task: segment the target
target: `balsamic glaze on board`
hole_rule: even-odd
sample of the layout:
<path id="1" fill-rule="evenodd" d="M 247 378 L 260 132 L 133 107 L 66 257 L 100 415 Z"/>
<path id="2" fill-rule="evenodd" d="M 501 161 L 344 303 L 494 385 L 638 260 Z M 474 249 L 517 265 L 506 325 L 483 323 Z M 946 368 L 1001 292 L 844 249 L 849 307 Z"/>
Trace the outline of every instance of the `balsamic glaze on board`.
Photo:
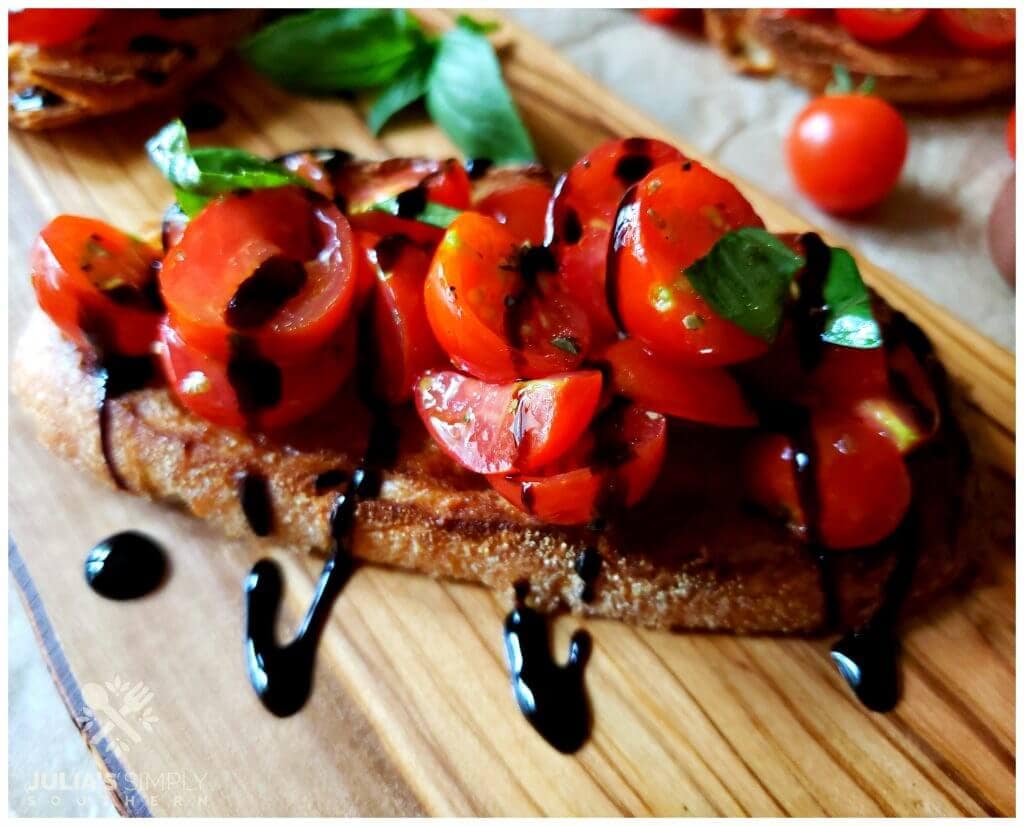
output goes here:
<path id="1" fill-rule="evenodd" d="M 525 605 L 529 587 L 525 582 L 516 585 L 516 607 L 507 615 L 504 625 L 504 643 L 512 681 L 513 693 L 521 711 L 537 732 L 560 753 L 571 754 L 578 750 L 588 739 L 591 727 L 591 713 L 584 686 L 584 671 L 591 649 L 591 639 L 588 633 L 579 629 L 571 638 L 567 663 L 563 666 L 556 664 L 551 656 L 548 624 L 544 616 Z"/>
<path id="2" fill-rule="evenodd" d="M 167 569 L 166 557 L 161 547 L 149 537 L 135 531 L 128 531 L 115 534 L 101 541 L 91 548 L 85 560 L 84 569 L 86 581 L 95 592 L 109 599 L 126 600 L 141 597 L 155 590 L 163 580 Z"/>

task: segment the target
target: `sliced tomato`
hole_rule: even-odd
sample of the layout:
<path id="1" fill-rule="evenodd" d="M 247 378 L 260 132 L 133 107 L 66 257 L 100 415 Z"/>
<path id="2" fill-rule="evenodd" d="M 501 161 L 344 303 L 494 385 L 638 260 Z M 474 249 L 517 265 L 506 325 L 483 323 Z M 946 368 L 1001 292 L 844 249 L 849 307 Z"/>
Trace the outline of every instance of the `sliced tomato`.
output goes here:
<path id="1" fill-rule="evenodd" d="M 430 253 L 403 236 L 386 236 L 375 243 L 367 252 L 377 279 L 373 300 L 373 341 L 376 348 L 375 389 L 378 396 L 394 405 L 411 398 L 417 378 L 430 368 L 447 365 L 447 356 L 438 344 L 427 319 L 424 300 L 424 283 L 431 259 Z"/>
<path id="2" fill-rule="evenodd" d="M 50 222 L 37 237 L 31 256 L 32 282 L 40 306 L 65 335 L 81 347 L 134 356 L 147 354 L 157 337 L 157 328 L 164 311 L 157 281 L 160 262 L 160 251 L 98 220 L 62 214 Z"/>
<path id="3" fill-rule="evenodd" d="M 757 425 L 757 417 L 744 397 L 738 382 L 723 368 L 700 368 L 672 363 L 653 354 L 638 340 L 627 338 L 607 347 L 600 359 L 608 364 L 612 391 L 634 401 L 642 407 L 670 416 L 720 426 L 748 427 Z"/>
<path id="4" fill-rule="evenodd" d="M 863 547 L 879 542 L 894 531 L 902 520 L 910 503 L 911 481 L 899 449 L 892 440 L 855 415 L 833 410 L 817 410 L 812 415 L 813 462 L 818 494 L 818 537 L 825 546 L 836 550 Z"/>
<path id="5" fill-rule="evenodd" d="M 427 315 L 435 335 L 456 366 L 483 380 L 497 382 L 544 376 L 573 370 L 581 363 L 589 348 L 590 332 L 586 316 L 572 300 L 555 289 L 555 265 L 546 249 L 520 245 L 510 231 L 493 219 L 473 212 L 464 212 L 451 224 L 433 259 L 425 287 Z"/>
<path id="6" fill-rule="evenodd" d="M 601 392 L 602 379 L 599 371 L 583 371 L 557 375 L 542 379 L 501 384 L 490 384 L 453 371 L 428 372 L 419 380 L 415 397 L 417 409 L 428 431 L 443 451 L 459 464 L 472 471 L 487 474 L 531 471 L 555 461 L 572 447 L 587 429 L 596 411 Z"/>
<path id="7" fill-rule="evenodd" d="M 630 138 L 605 142 L 577 161 L 557 183 L 551 205 L 550 219 L 551 243 L 559 264 L 559 271 L 566 291 L 581 303 L 590 320 L 595 342 L 613 341 L 618 331 L 618 326 L 608 306 L 605 284 L 606 256 L 619 202 L 627 189 L 657 167 L 669 162 L 686 160 L 675 147 L 657 140 L 642 138 Z"/>
<path id="8" fill-rule="evenodd" d="M 520 242 L 527 242 L 534 246 L 541 246 L 545 240 L 547 214 L 552 192 L 552 187 L 536 182 L 524 182 L 512 187 L 495 191 L 475 204 L 474 210 L 491 217 L 507 227 Z"/>
<path id="9" fill-rule="evenodd" d="M 215 424 L 238 429 L 272 430 L 299 421 L 324 405 L 338 390 L 351 371 L 355 361 L 355 324 L 347 324 L 325 347 L 293 363 L 281 363 L 259 355 L 258 351 L 243 348 L 227 361 L 216 359 L 185 342 L 169 322 L 160 326 L 160 359 L 171 391 L 182 405 L 197 415 Z"/>
<path id="10" fill-rule="evenodd" d="M 274 160 L 290 171 L 307 181 L 314 190 L 330 199 L 334 199 L 335 193 L 332 177 L 332 172 L 351 161 L 351 154 L 343 150 L 312 148 L 304 150 L 298 150 L 279 156 Z"/>
<path id="11" fill-rule="evenodd" d="M 8 12 L 9 30 L 9 43 L 22 42 L 31 43 L 45 47 L 51 47 L 73 42 L 84 35 L 105 12 L 100 9 L 26 9 Z"/>
<path id="12" fill-rule="evenodd" d="M 491 475 L 487 477 L 492 487 L 509 502 L 542 522 L 562 525 L 585 524 L 612 511 L 634 505 L 648 493 L 656 480 L 665 456 L 668 426 L 664 417 L 633 405 L 626 407 L 613 405 L 595 421 L 594 432 L 564 459 L 534 474 Z"/>
<path id="13" fill-rule="evenodd" d="M 803 539 L 807 534 L 807 522 L 800 496 L 798 477 L 798 457 L 792 441 L 786 436 L 778 433 L 761 433 L 754 437 L 745 450 L 742 471 L 745 495 L 751 501 L 773 514 L 778 514 L 792 531 Z"/>
<path id="14" fill-rule="evenodd" d="M 768 349 L 766 343 L 717 315 L 692 286 L 684 270 L 707 253 L 723 234 L 742 227 L 763 227 L 762 222 L 748 202 L 732 184 L 692 160 L 657 167 L 623 199 L 609 256 L 608 290 L 610 300 L 615 302 L 623 327 L 658 355 L 697 366 L 718 366 L 740 362 L 762 354 Z"/>
<path id="15" fill-rule="evenodd" d="M 928 9 L 857 9 L 839 8 L 834 12 L 840 24 L 858 40 L 868 43 L 882 43 L 897 39 L 910 33 L 922 22 L 928 13 Z"/>
<path id="16" fill-rule="evenodd" d="M 934 16 L 939 28 L 946 38 L 963 49 L 983 51 L 1007 48 L 1015 42 L 1015 10 L 1011 8 L 998 9 L 986 8 L 971 8 L 969 9 L 935 9 Z"/>
<path id="17" fill-rule="evenodd" d="M 317 194 L 295 185 L 226 195 L 215 199 L 190 221 L 179 242 L 165 258 L 160 283 L 174 326 L 186 342 L 223 361 L 230 357 L 231 341 L 239 333 L 253 339 L 263 354 L 287 361 L 318 350 L 334 337 L 347 318 L 355 291 L 355 253 L 350 225 L 334 205 Z"/>

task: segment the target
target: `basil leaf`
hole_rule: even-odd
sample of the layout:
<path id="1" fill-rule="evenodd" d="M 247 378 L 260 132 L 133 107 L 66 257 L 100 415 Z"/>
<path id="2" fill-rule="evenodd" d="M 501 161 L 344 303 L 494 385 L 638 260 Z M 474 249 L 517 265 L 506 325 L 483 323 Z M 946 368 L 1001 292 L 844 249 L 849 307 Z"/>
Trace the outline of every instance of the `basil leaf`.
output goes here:
<path id="1" fill-rule="evenodd" d="M 768 342 L 775 339 L 782 321 L 784 306 L 792 279 L 804 263 L 804 259 L 770 233 L 758 228 L 744 228 L 724 234 L 706 255 L 684 270 L 694 288 L 718 315 L 736 324 L 747 332 Z"/>
<path id="2" fill-rule="evenodd" d="M 486 157 L 498 164 L 524 163 L 537 160 L 534 147 L 502 78 L 501 69 L 493 48 L 487 38 L 473 27 L 462 24 L 444 32 L 430 75 L 427 96 L 427 108 L 432 118 L 467 158 Z"/>
<path id="3" fill-rule="evenodd" d="M 431 65 L 436 51 L 428 46 L 418 51 L 401 71 L 400 76 L 378 94 L 367 115 L 367 124 L 373 135 L 377 135 L 386 123 L 398 112 L 427 95 Z"/>
<path id="4" fill-rule="evenodd" d="M 823 287 L 823 294 L 826 305 L 826 316 L 822 339 L 828 343 L 851 348 L 870 349 L 882 346 L 882 336 L 880 328 L 873 315 L 869 293 L 863 281 L 855 260 L 846 249 L 832 247 L 829 267 Z"/>
<path id="5" fill-rule="evenodd" d="M 253 34 L 239 47 L 243 57 L 258 71 L 288 90 L 322 93 L 370 88 L 391 83 L 398 78 L 411 57 L 426 41 L 419 23 L 403 9 L 383 9 L 321 9 L 284 17 Z"/>
<path id="6" fill-rule="evenodd" d="M 239 149 L 206 147 L 191 149 L 185 128 L 181 120 L 174 120 L 147 142 L 146 147 L 151 159 L 173 186 L 180 206 L 189 217 L 193 217 L 213 196 L 240 189 L 268 188 L 292 184 L 306 185 L 305 181 L 273 162 Z"/>
<path id="7" fill-rule="evenodd" d="M 390 197 L 373 204 L 368 210 L 384 212 L 393 216 L 404 217 L 440 228 L 445 229 L 460 215 L 461 211 L 438 203 L 427 201 L 423 209 L 414 216 L 401 216 L 398 197 Z"/>

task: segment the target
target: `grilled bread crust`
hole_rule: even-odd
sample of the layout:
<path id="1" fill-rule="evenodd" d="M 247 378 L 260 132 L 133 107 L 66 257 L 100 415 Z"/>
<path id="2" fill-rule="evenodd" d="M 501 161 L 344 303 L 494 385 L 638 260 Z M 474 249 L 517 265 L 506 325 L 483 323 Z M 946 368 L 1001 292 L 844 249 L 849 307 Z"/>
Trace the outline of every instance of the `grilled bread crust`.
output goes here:
<path id="1" fill-rule="evenodd" d="M 96 116 L 122 111 L 177 93 L 211 70 L 237 41 L 256 27 L 265 14 L 259 10 L 210 10 L 187 14 L 135 9 L 106 15 L 83 37 L 70 44 L 46 48 L 24 43 L 9 44 L 9 122 L 18 129 L 39 130 L 64 126 Z"/>
<path id="2" fill-rule="evenodd" d="M 380 498 L 359 503 L 352 552 L 360 559 L 441 577 L 483 583 L 510 601 L 513 583 L 529 580 L 531 604 L 543 611 L 563 610 L 624 620 L 651 627 L 782 633 L 821 631 L 825 620 L 820 570 L 809 552 L 785 530 L 742 505 L 737 471 L 743 438 L 738 432 L 672 424 L 669 454 L 655 489 L 643 502 L 602 529 L 549 527 L 520 512 L 491 491 L 481 477 L 465 472 L 439 452 L 411 409 L 394 413 L 401 435 L 397 464 L 385 474 Z M 365 447 L 370 417 L 350 389 L 291 432 L 254 436 L 214 426 L 184 411 L 163 387 L 152 387 L 108 402 L 108 443 L 112 459 L 130 492 L 180 506 L 230 535 L 268 542 L 300 552 L 324 553 L 330 548 L 329 511 L 342 486 L 318 493 L 314 481 L 324 470 L 354 470 Z M 19 345 L 13 369 L 13 386 L 47 448 L 113 488 L 101 445 L 97 410 L 100 388 L 78 352 L 37 309 Z M 957 541 L 966 458 L 954 423 L 947 422 L 938 439 L 910 460 L 921 521 L 919 561 L 911 603 L 920 603 L 960 577 L 971 562 L 972 544 Z M 914 550 L 889 543 L 870 550 L 833 554 L 842 621 L 849 624 L 864 620 L 879 604 L 884 583 L 898 553 Z M 273 511 L 273 531 L 265 541 L 254 537 L 239 502 L 238 476 L 256 471 L 268 479 Z M 583 583 L 575 569 L 576 558 L 587 546 L 599 550 L 603 561 L 589 603 L 582 600 Z"/>
<path id="3" fill-rule="evenodd" d="M 832 79 L 834 65 L 843 65 L 856 77 L 871 76 L 876 80 L 874 93 L 893 102 L 923 104 L 961 103 L 982 100 L 1006 93 L 1015 86 L 1015 64 L 1012 50 L 993 54 L 969 54 L 958 51 L 925 26 L 895 44 L 869 45 L 856 40 L 837 23 L 766 14 L 760 9 L 704 11 L 706 34 L 741 71 L 761 74 L 780 73 L 816 92 L 822 92 Z"/>

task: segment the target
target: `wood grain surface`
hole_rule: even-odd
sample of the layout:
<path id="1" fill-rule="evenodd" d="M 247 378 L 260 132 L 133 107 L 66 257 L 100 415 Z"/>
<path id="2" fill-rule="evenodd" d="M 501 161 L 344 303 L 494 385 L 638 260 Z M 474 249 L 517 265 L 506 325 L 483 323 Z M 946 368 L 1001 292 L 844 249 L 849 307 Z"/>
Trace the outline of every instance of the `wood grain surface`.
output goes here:
<path id="1" fill-rule="evenodd" d="M 38 447 L 23 412 L 12 402 L 9 430 L 11 565 L 53 675 L 73 717 L 83 717 L 82 686 L 121 679 L 146 684 L 157 720 L 137 741 L 109 736 L 90 743 L 122 810 L 132 814 L 281 815 L 1009 815 L 1015 812 L 1013 479 L 1014 435 L 1014 359 L 879 269 L 863 265 L 869 281 L 928 331 L 962 390 L 965 415 L 976 449 L 994 461 L 982 503 L 989 528 L 977 551 L 990 563 L 966 592 L 943 600 L 906 630 L 903 703 L 891 715 L 870 714 L 854 701 L 827 658 L 829 641 L 647 632 L 617 623 L 560 618 L 554 625 L 554 646 L 564 652 L 571 631 L 584 623 L 596 643 L 586 678 L 595 717 L 594 738 L 573 758 L 559 755 L 536 736 L 514 707 L 501 649 L 501 610 L 486 590 L 372 567 L 361 567 L 337 602 L 321 644 L 312 699 L 302 712 L 283 721 L 265 713 L 247 683 L 242 654 L 242 579 L 264 550 L 225 540 L 180 513 L 96 488 Z M 164 107 L 52 134 L 11 136 L 10 335 L 14 341 L 33 302 L 25 275 L 28 246 L 41 225 L 59 211 L 95 215 L 139 233 L 154 233 L 171 192 L 142 153 L 142 142 L 174 112 Z M 312 145 L 338 145 L 369 156 L 451 153 L 451 147 L 431 126 L 407 117 L 374 142 L 358 114 L 342 102 L 301 100 L 274 89 L 232 62 L 202 92 L 230 112 L 224 127 L 202 136 L 204 143 L 237 145 L 268 155 Z M 541 43 L 511 25 L 502 32 L 508 80 L 545 160 L 558 170 L 609 135 L 643 134 L 674 139 L 572 69 Z M 81 559 L 92 541 L 128 527 L 149 531 L 169 549 L 173 570 L 162 589 L 129 605 L 100 600 L 82 584 Z M 321 562 L 274 552 L 285 572 L 283 637 L 308 605 Z M 806 224 L 744 186 L 771 228 L 803 229 Z M 444 13 L 424 15 L 442 25 Z"/>

